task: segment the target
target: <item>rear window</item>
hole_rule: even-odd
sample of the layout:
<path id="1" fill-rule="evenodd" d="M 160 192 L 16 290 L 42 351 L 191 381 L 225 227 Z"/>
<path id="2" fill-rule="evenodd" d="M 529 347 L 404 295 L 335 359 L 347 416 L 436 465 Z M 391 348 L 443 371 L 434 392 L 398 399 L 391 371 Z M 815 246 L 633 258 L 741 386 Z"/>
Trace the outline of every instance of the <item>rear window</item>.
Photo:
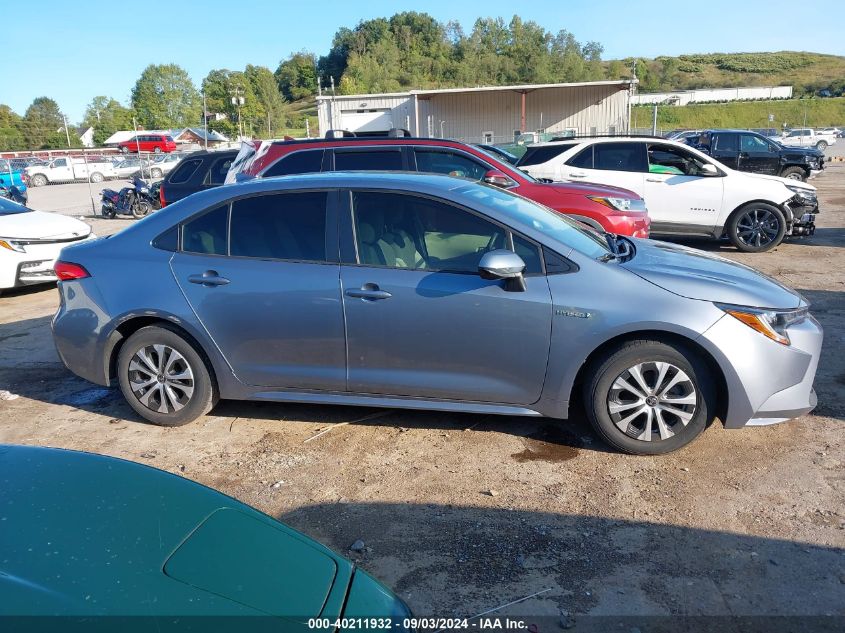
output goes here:
<path id="1" fill-rule="evenodd" d="M 187 160 L 177 166 L 170 176 L 169 181 L 172 184 L 181 184 L 189 181 L 195 173 L 202 161 L 199 159 L 193 159 L 191 160 Z"/>
<path id="2" fill-rule="evenodd" d="M 227 255 L 227 230 L 229 205 L 226 204 L 192 219 L 182 225 L 182 251 L 200 254 Z"/>
<path id="3" fill-rule="evenodd" d="M 263 175 L 265 177 L 289 175 L 317 172 L 322 171 L 322 166 L 324 150 L 297 151 L 283 157 L 267 169 Z"/>
<path id="4" fill-rule="evenodd" d="M 403 170 L 402 156 L 400 151 L 392 150 L 388 151 L 335 151 L 335 170 L 340 171 L 380 171 L 385 170 L 390 171 Z"/>
<path id="5" fill-rule="evenodd" d="M 231 227 L 231 256 L 321 262 L 326 262 L 325 234 L 326 224 L 326 192 L 305 192 L 255 196 L 235 201 L 232 208 Z"/>
<path id="6" fill-rule="evenodd" d="M 224 158 L 219 158 L 214 161 L 205 179 L 205 184 L 220 185 L 224 184 L 226 176 L 233 161 L 233 158 L 222 157 Z"/>
<path id="7" fill-rule="evenodd" d="M 532 146 L 528 148 L 526 152 L 518 162 L 516 166 L 528 166 L 541 164 L 549 161 L 573 147 L 573 144 L 562 144 L 558 145 Z"/>
<path id="8" fill-rule="evenodd" d="M 636 143 L 595 143 L 594 148 L 594 169 L 616 171 L 641 172 L 647 171 L 647 163 L 646 148 L 644 143 L 634 142 Z"/>

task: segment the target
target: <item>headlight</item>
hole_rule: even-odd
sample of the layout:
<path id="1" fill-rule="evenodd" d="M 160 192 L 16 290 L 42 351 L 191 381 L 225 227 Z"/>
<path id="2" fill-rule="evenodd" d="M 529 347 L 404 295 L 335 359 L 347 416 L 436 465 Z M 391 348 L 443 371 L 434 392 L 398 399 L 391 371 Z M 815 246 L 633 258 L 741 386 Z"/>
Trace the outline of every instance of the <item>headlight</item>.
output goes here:
<path id="1" fill-rule="evenodd" d="M 22 245 L 15 241 L 3 238 L 0 238 L 0 247 L 13 251 L 21 253 L 25 253 L 26 251 Z"/>
<path id="2" fill-rule="evenodd" d="M 612 197 L 586 196 L 590 199 L 609 208 L 619 211 L 647 211 L 645 203 L 642 199 L 636 199 Z"/>
<path id="3" fill-rule="evenodd" d="M 805 320 L 808 314 L 808 306 L 795 309 L 782 311 L 776 310 L 769 310 L 721 304 L 715 304 L 723 311 L 770 339 L 784 345 L 790 344 L 787 328 Z"/>

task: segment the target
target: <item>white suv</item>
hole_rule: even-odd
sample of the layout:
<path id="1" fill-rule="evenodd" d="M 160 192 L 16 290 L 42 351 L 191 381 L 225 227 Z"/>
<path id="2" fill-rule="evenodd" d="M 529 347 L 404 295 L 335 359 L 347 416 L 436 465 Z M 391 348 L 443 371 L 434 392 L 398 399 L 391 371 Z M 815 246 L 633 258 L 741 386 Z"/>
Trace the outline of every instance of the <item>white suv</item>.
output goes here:
<path id="1" fill-rule="evenodd" d="M 651 235 L 672 235 L 728 237 L 739 250 L 750 252 L 764 252 L 778 245 L 786 235 L 809 235 L 815 231 L 814 221 L 818 208 L 815 188 L 802 182 L 773 176 L 752 174 L 733 170 L 707 155 L 684 144 L 664 139 L 637 137 L 606 137 L 568 140 L 531 145 L 516 166 L 535 177 L 556 180 L 587 181 L 621 187 L 635 192 L 645 199 L 651 219 Z"/>

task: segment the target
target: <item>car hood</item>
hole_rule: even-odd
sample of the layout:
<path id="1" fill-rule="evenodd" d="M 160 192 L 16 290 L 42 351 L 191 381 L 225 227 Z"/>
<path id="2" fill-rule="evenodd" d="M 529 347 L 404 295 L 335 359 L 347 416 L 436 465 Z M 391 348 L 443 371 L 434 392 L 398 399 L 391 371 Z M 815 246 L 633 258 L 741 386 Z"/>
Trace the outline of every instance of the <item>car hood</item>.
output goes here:
<path id="1" fill-rule="evenodd" d="M 735 172 L 742 174 L 743 177 L 750 178 L 756 180 L 773 181 L 789 187 L 795 187 L 815 193 L 817 188 L 799 180 L 789 179 L 771 175 L 756 174 L 744 172 Z"/>
<path id="2" fill-rule="evenodd" d="M 799 146 L 793 146 L 781 145 L 782 148 L 790 154 L 801 155 L 808 155 L 816 157 L 823 157 L 825 153 L 812 146 L 805 147 Z"/>
<path id="3" fill-rule="evenodd" d="M 61 214 L 38 211 L 0 216 L 0 236 L 9 238 L 26 239 L 60 239 L 86 236 L 91 232 L 91 228 L 85 223 L 75 218 Z"/>
<path id="4" fill-rule="evenodd" d="M 692 299 L 755 307 L 785 309 L 798 307 L 804 301 L 800 294 L 750 267 L 698 250 L 674 244 L 650 240 L 635 240 L 636 256 L 620 265 L 640 277 L 672 293 Z"/>
<path id="5" fill-rule="evenodd" d="M 617 197 L 638 199 L 641 197 L 633 192 L 623 188 L 591 182 L 566 182 L 562 183 L 541 183 L 564 195 L 587 195 L 609 197 Z"/>

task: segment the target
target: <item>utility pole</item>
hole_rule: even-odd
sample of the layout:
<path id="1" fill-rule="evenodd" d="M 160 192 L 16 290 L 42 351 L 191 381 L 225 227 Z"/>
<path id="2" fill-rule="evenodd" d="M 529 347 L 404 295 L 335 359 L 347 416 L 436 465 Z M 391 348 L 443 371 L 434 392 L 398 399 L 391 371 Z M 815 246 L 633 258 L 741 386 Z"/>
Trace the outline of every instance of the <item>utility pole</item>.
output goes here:
<path id="1" fill-rule="evenodd" d="M 204 140 L 204 147 L 207 152 L 208 149 L 208 133 L 207 120 L 208 114 L 207 110 L 206 95 L 203 87 L 202 95 L 203 99 L 203 118 Z"/>
<path id="2" fill-rule="evenodd" d="M 653 111 L 653 117 L 652 136 L 657 136 L 657 127 L 658 107 L 658 103 L 655 101 Z"/>
<path id="3" fill-rule="evenodd" d="M 242 95 L 243 89 L 239 87 L 236 87 L 229 93 L 232 94 L 231 103 L 237 107 L 238 117 L 238 127 L 239 137 L 243 137 L 243 132 L 241 120 L 241 107 L 245 104 L 245 100 Z"/>
<path id="4" fill-rule="evenodd" d="M 69 135 L 68 124 L 66 115 L 63 115 L 64 121 L 64 126 L 66 134 L 68 148 L 72 147 L 71 146 Z M 806 120 L 806 115 L 805 118 Z"/>

